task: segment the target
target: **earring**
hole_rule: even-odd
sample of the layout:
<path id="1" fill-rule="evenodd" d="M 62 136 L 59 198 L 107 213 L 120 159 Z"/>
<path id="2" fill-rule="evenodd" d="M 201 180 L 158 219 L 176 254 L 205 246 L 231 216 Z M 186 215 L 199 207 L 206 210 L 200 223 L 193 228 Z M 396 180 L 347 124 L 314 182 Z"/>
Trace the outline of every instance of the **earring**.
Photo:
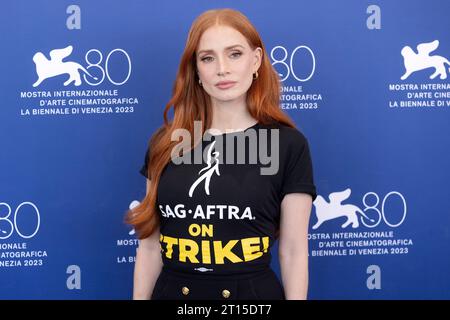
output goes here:
<path id="1" fill-rule="evenodd" d="M 200 79 L 199 78 L 198 82 L 201 87 L 202 85 L 202 83 Z"/>
<path id="2" fill-rule="evenodd" d="M 258 71 L 256 71 L 253 75 L 253 80 L 256 80 L 257 79 L 259 75 L 258 76 Z"/>

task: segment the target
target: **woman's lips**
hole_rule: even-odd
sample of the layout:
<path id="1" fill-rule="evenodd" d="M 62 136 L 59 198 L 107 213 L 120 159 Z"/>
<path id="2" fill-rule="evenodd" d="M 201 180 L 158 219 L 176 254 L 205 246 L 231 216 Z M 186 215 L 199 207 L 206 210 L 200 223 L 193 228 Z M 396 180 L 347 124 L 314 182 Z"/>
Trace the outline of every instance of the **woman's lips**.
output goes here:
<path id="1" fill-rule="evenodd" d="M 235 82 L 231 81 L 228 81 L 224 82 L 219 82 L 219 83 L 215 85 L 220 89 L 227 89 L 234 86 L 237 83 Z"/>

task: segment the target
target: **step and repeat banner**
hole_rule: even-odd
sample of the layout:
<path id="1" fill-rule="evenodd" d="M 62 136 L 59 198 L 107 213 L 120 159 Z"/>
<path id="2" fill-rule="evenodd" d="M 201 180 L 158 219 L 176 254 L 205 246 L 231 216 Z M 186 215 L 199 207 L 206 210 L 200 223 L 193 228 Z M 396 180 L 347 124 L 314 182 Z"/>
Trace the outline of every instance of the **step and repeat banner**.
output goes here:
<path id="1" fill-rule="evenodd" d="M 450 195 L 450 32 L 448 16 L 449 0 L 367 1 L 363 0 L 195 1 L 17 1 L 3 3 L 1 12 L 0 143 L 0 299 L 131 299 L 135 253 L 138 242 L 133 229 L 123 223 L 125 211 L 142 200 L 145 193 L 145 178 L 139 174 L 150 135 L 163 123 L 163 109 L 170 96 L 179 61 L 192 21 L 206 9 L 229 7 L 242 11 L 256 26 L 282 82 L 281 108 L 291 117 L 309 140 L 318 195 L 312 209 L 309 237 L 310 299 L 450 299 L 450 211 L 448 202 Z M 279 276 L 280 272 L 275 246 L 272 265 Z"/>

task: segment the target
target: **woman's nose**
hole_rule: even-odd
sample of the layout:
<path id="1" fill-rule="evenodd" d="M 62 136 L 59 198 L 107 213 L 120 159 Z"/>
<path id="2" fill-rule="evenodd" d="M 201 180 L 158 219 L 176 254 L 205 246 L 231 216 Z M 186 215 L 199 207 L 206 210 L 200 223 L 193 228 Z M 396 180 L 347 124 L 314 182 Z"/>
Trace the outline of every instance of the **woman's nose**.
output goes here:
<path id="1" fill-rule="evenodd" d="M 218 71 L 217 73 L 219 76 L 224 75 L 227 73 L 229 73 L 228 66 L 228 65 L 225 58 L 219 58 L 218 61 Z"/>

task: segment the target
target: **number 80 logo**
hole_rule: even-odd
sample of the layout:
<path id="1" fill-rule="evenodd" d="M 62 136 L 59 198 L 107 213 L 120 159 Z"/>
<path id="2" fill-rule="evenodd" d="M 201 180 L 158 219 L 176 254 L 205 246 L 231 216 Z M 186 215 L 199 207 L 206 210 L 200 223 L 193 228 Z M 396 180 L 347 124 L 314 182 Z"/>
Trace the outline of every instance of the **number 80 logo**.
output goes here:
<path id="1" fill-rule="evenodd" d="M 24 202 L 19 205 L 15 211 L 11 221 L 10 217 L 12 212 L 11 207 L 6 203 L 2 202 L 0 205 L 0 240 L 7 239 L 12 235 L 15 230 L 19 236 L 25 239 L 31 238 L 36 235 L 39 229 L 40 225 L 40 214 L 38 208 L 33 203 L 29 202 Z M 34 232 L 29 235 L 26 235 L 21 232 L 19 227 L 17 223 L 17 218 L 19 214 L 22 207 L 27 205 L 31 206 L 36 214 L 37 218 L 37 222 L 35 227 Z M 4 217 L 1 209 L 4 205 L 7 209 L 7 213 Z M 5 222 L 9 227 L 9 231 L 5 231 L 4 229 Z"/>
<path id="2" fill-rule="evenodd" d="M 287 70 L 283 77 L 283 73 L 279 73 L 280 77 L 282 77 L 279 81 L 283 81 L 288 78 L 291 73 L 297 81 L 303 82 L 308 81 L 313 76 L 315 69 L 316 62 L 315 61 L 315 57 L 313 51 L 307 46 L 302 45 L 295 48 L 292 53 L 289 60 L 289 64 L 285 62 L 288 58 L 288 51 L 282 46 L 277 46 L 272 49 L 270 55 L 273 61 L 272 66 L 281 65 Z M 312 68 L 310 74 L 305 78 L 300 78 L 294 69 L 293 60 L 296 53 L 302 49 L 307 51 L 311 57 L 312 64 Z M 280 50 L 284 53 L 281 59 L 276 59 L 274 56 L 275 51 L 280 51 Z"/>

